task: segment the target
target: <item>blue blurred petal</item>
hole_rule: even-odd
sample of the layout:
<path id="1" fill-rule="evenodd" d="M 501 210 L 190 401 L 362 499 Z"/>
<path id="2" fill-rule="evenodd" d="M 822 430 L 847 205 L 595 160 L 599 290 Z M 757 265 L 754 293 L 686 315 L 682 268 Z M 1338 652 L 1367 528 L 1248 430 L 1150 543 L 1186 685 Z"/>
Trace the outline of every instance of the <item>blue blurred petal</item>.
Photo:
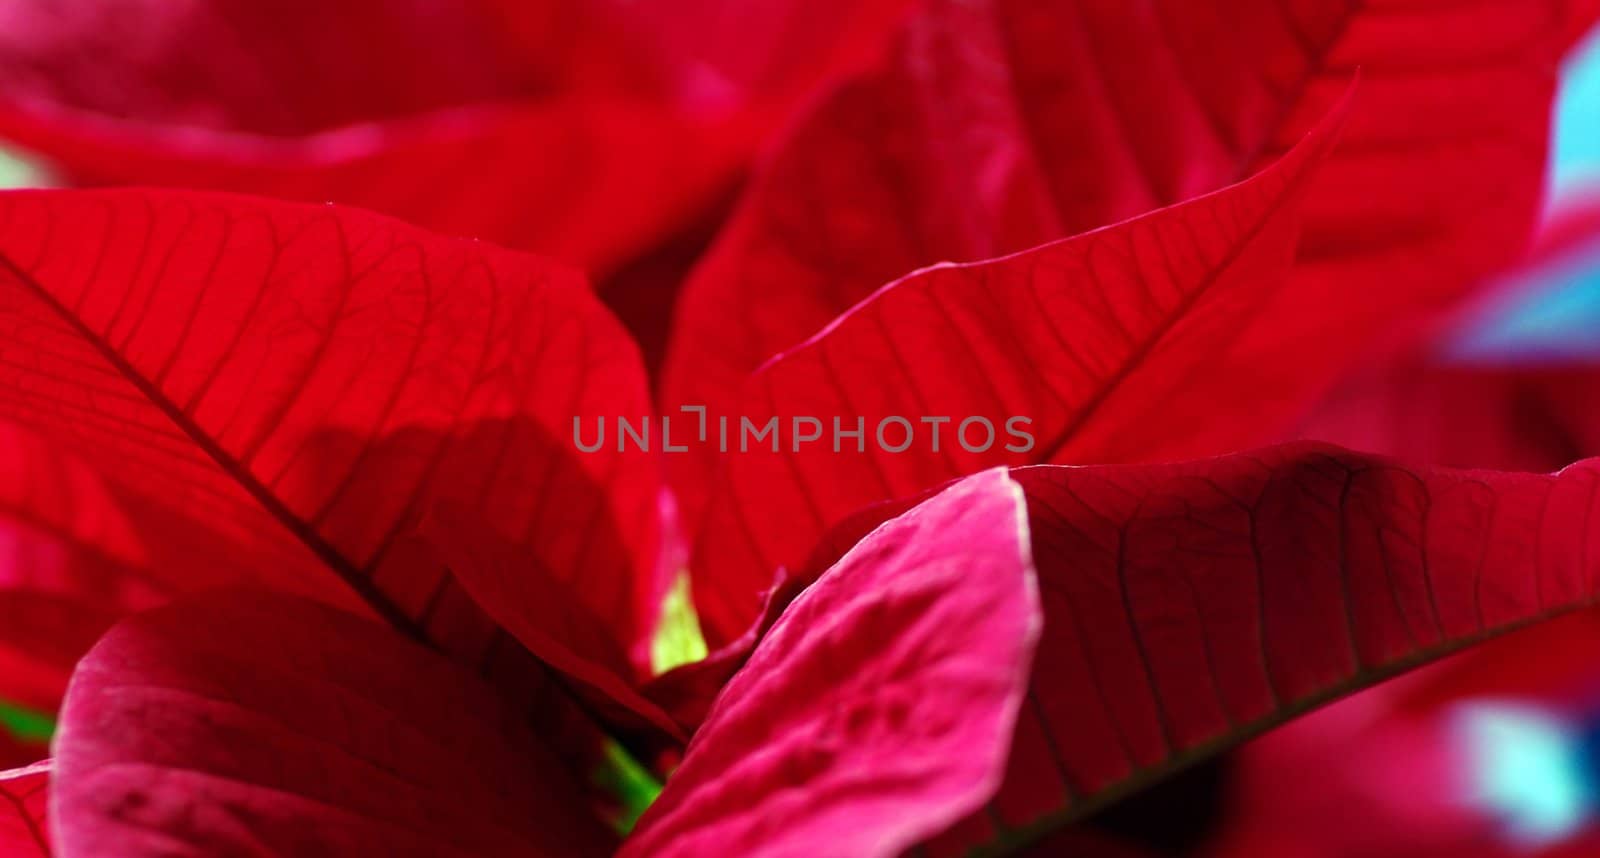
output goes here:
<path id="1" fill-rule="evenodd" d="M 1600 182 L 1600 31 L 1596 31 L 1574 54 L 1565 69 L 1556 114 L 1552 164 L 1554 189 L 1559 196 L 1585 184 Z"/>
<path id="2" fill-rule="evenodd" d="M 1468 800 L 1502 823 L 1505 836 L 1518 845 L 1535 848 L 1553 845 L 1571 836 L 1586 824 L 1595 805 L 1592 784 L 1585 769 L 1585 755 L 1576 731 L 1562 720 L 1534 706 L 1504 702 L 1479 702 L 1460 706 L 1454 723 L 1458 740 L 1464 744 L 1472 781 Z"/>

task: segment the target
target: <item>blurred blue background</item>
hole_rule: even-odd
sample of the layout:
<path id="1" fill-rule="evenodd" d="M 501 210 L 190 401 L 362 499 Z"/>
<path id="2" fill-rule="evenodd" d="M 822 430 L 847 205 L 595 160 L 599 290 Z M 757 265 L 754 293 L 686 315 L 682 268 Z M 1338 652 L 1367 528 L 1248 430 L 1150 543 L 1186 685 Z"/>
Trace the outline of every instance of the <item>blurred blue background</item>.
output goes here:
<path id="1" fill-rule="evenodd" d="M 1600 355 L 1600 239 L 1600 233 L 1541 269 L 1522 272 L 1509 284 L 1513 298 L 1492 304 L 1487 313 L 1443 344 L 1443 359 L 1453 362 L 1500 364 L 1512 363 L 1595 362 Z M 1597 29 L 1573 55 L 1564 72 L 1554 123 L 1546 217 L 1583 205 L 1600 214 L 1600 33 Z"/>
<path id="2" fill-rule="evenodd" d="M 1600 32 L 1591 35 L 1586 44 L 1571 61 L 1566 71 L 1557 113 L 1552 170 L 1556 198 L 1565 198 L 1584 183 L 1600 182 Z"/>

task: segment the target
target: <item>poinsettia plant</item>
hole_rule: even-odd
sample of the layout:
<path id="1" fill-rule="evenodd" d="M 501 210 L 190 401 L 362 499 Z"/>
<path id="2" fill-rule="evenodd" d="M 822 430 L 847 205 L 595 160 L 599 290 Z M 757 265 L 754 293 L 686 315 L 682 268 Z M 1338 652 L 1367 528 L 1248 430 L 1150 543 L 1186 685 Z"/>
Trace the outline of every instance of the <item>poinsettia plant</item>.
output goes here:
<path id="1" fill-rule="evenodd" d="M 1141 854 L 1094 819 L 1249 739 L 1366 687 L 1422 710 L 1428 693 L 1378 683 L 1518 628 L 1587 609 L 1600 591 L 1600 463 L 1557 411 L 1502 424 L 1496 382 L 1459 384 L 1492 445 L 1441 447 L 1418 420 L 1389 419 L 1437 389 L 1425 346 L 1516 270 L 1588 244 L 1593 220 L 1574 215 L 1536 242 L 1553 91 L 1563 56 L 1600 13 L 1587 0 L 1263 3 L 940 0 L 831 4 L 537 2 L 267 4 L 112 0 L 73 8 L 0 2 L 0 135 L 36 159 L 57 187 L 0 192 L 0 716 L 27 729 L 0 732 L 0 846 L 47 855 L 600 855 L 1000 853 L 1040 843 L 1069 855 Z M 1321 715 L 1246 756 L 1251 818 L 1216 853 L 1334 855 L 1512 853 L 1477 816 L 1386 816 L 1406 837 L 1293 844 L 1305 802 L 1273 801 L 1273 759 L 1322 760 L 1338 719 Z M 1376 743 L 1419 734 L 1403 719 L 1361 733 Z"/>

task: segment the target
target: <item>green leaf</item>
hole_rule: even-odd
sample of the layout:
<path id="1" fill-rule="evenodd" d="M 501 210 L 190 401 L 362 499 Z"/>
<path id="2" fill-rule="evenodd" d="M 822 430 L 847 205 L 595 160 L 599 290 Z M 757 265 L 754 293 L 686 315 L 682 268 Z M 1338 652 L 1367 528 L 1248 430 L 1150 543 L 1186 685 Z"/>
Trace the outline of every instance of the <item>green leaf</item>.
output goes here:
<path id="1" fill-rule="evenodd" d="M 0 727 L 6 730 L 19 739 L 32 742 L 49 742 L 55 730 L 55 721 L 50 715 L 10 704 L 0 701 Z"/>
<path id="2" fill-rule="evenodd" d="M 617 816 L 610 821 L 616 832 L 625 835 L 630 832 L 640 817 L 662 791 L 662 784 L 617 742 L 608 739 L 604 744 L 602 761 L 594 773 L 594 784 L 618 802 Z"/>
<path id="3" fill-rule="evenodd" d="M 689 576 L 686 571 L 680 571 L 663 602 L 661 618 L 652 641 L 651 654 L 652 669 L 658 675 L 679 666 L 699 661 L 707 657 L 708 650 L 691 597 Z"/>

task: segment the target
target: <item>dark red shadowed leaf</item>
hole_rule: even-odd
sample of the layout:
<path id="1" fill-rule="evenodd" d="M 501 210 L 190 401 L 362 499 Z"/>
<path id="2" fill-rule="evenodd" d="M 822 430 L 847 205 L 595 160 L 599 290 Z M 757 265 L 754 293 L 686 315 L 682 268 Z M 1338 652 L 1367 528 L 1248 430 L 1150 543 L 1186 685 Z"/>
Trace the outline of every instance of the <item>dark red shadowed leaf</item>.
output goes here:
<path id="1" fill-rule="evenodd" d="M 67 855 L 114 854 L 125 856 L 262 852 L 287 855 L 605 855 L 608 837 L 581 805 L 581 790 L 529 728 L 524 714 L 509 707 L 476 678 L 376 624 L 311 602 L 258 592 L 230 591 L 200 597 L 128 619 L 107 635 L 81 663 L 69 689 L 56 744 L 54 814 L 61 848 Z"/>
<path id="2" fill-rule="evenodd" d="M 596 280 L 596 293 L 627 329 L 638 346 L 653 385 L 659 378 L 672 324 L 672 311 L 685 278 L 725 220 L 734 195 L 731 188 L 698 216 L 648 251 Z"/>
<path id="3" fill-rule="evenodd" d="M 50 858 L 51 854 L 47 809 L 51 761 L 45 761 L 19 769 L 0 771 L 0 852 L 15 858 Z"/>
<path id="4" fill-rule="evenodd" d="M 0 137 L 45 156 L 75 185 L 157 185 L 237 192 L 305 202 L 334 202 L 372 208 L 442 232 L 489 239 L 511 247 L 546 253 L 603 271 L 643 250 L 720 197 L 752 143 L 742 123 L 688 119 L 666 104 L 572 97 L 525 105 L 463 110 L 339 129 L 293 140 L 159 127 L 73 114 L 0 118 Z"/>
<path id="5" fill-rule="evenodd" d="M 700 103 L 741 102 L 770 106 L 778 114 L 796 98 L 804 97 L 811 86 L 837 72 L 855 69 L 883 51 L 887 37 L 917 4 L 916 0 L 853 0 L 849 3 L 790 0 L 752 4 L 728 0 L 624 0 L 630 20 L 642 23 L 639 35 L 653 44 L 679 76 L 689 100 Z"/>
<path id="6" fill-rule="evenodd" d="M 873 71 L 847 79 L 798 122 L 756 176 L 714 245 L 686 282 L 677 307 L 664 370 L 663 398 L 667 406 L 706 405 L 712 414 L 736 415 L 737 392 L 749 372 L 777 353 L 802 341 L 879 287 L 915 269 L 944 260 L 974 260 L 1023 249 L 1066 234 L 1052 219 L 1041 178 L 1020 142 L 1026 137 L 1007 95 L 1007 80 L 994 71 L 998 37 L 984 10 L 938 0 L 930 13 L 917 15 Z M 717 457 L 693 452 L 671 459 L 675 484 L 691 533 L 702 515 Z"/>
<path id="7" fill-rule="evenodd" d="M 1383 704 L 1389 713 L 1410 717 L 1435 712 L 1454 703 L 1474 698 L 1542 700 L 1557 710 L 1583 713 L 1595 703 L 1595 659 L 1600 653 L 1600 610 L 1582 610 L 1514 633 L 1452 657 L 1384 689 Z M 1537 660 L 1527 657 L 1533 651 L 1542 654 Z"/>
<path id="8" fill-rule="evenodd" d="M 595 89 L 639 88 L 651 75 L 629 62 L 615 25 L 595 14 L 604 7 L 561 0 L 340 0 L 336 3 L 287 2 L 268 7 L 246 0 L 101 0 L 67 9 L 39 0 L 6 0 L 0 43 L 0 77 L 5 83 L 3 99 L 10 113 L 76 110 L 106 117 L 166 125 L 293 136 L 364 121 L 398 118 L 462 105 L 503 103 L 585 84 Z M 633 74 L 634 84 L 600 80 L 590 72 L 603 67 Z M 563 33 L 539 31 L 556 23 L 569 28 Z M 577 58 L 593 63 L 594 69 L 576 69 Z"/>
<path id="9" fill-rule="evenodd" d="M 448 502 L 436 505 L 421 526 L 421 536 L 433 545 L 464 591 L 501 627 L 544 662 L 580 683 L 592 705 L 605 707 L 603 714 L 609 723 L 626 725 L 632 718 L 642 718 L 678 742 L 687 742 L 687 735 L 676 719 L 635 689 L 640 675 L 609 623 L 585 605 L 578 592 L 582 581 L 566 581 L 537 566 L 527 551 L 478 521 L 478 516 Z"/>
<path id="10" fill-rule="evenodd" d="M 0 771 L 26 766 L 48 754 L 47 743 L 41 743 L 16 736 L 7 727 L 0 727 Z"/>
<path id="11" fill-rule="evenodd" d="M 1600 586 L 1600 462 L 1587 461 L 1552 476 L 1415 467 L 1326 445 L 1302 443 L 1182 464 L 1078 467 L 1038 466 L 1012 470 L 1027 495 L 1034 556 L 1046 622 L 1006 781 L 987 813 L 966 821 L 962 838 L 935 844 L 953 849 L 990 836 L 1015 841 L 1075 820 L 1172 772 L 1330 700 L 1513 628 L 1593 603 Z M 905 507 L 898 501 L 848 523 L 856 531 Z"/>
<path id="12" fill-rule="evenodd" d="M 1305 185 L 1336 139 L 1343 104 L 1322 126 L 1274 166 L 1240 185 L 1121 224 L 984 263 L 925 269 L 887 286 L 801 346 L 768 363 L 745 384 L 728 416 L 730 446 L 699 534 L 692 566 L 696 602 L 714 640 L 729 640 L 746 628 L 756 609 L 755 597 L 778 566 L 796 569 L 828 528 L 863 505 L 908 495 L 991 465 L 1078 461 L 1112 439 L 1159 438 L 1175 430 L 1202 434 L 1215 425 L 1238 426 L 1242 416 L 1207 406 L 1173 410 L 1178 391 L 1213 390 L 1244 381 L 1212 371 L 1214 361 L 1263 303 L 1286 284 L 1300 225 L 1297 210 Z M 776 451 L 760 442 L 740 452 L 742 418 L 758 428 L 771 417 L 781 424 Z M 793 420 L 806 414 L 821 421 L 825 440 L 798 449 L 791 439 Z M 981 425 L 967 450 L 958 442 L 960 423 L 971 416 L 988 420 L 994 437 L 984 446 Z M 858 418 L 866 429 L 859 444 L 846 440 L 835 453 L 831 429 L 855 427 Z M 892 416 L 905 422 L 877 443 L 875 429 Z M 907 426 L 918 436 L 901 453 L 883 450 L 902 442 Z M 943 428 L 920 422 L 940 415 L 951 420 Z M 1032 433 L 1032 443 L 1011 434 L 1007 427 Z M 698 446 L 716 456 L 716 443 Z"/>
<path id="13" fill-rule="evenodd" d="M 659 91 L 665 74 L 629 34 L 625 17 L 601 3 L 407 0 L 399 4 L 356 0 L 327 4 L 108 0 L 66 13 L 46 3 L 13 0 L 3 8 L 6 24 L 0 42 L 0 136 L 45 158 L 66 182 L 78 185 L 158 185 L 242 192 L 309 202 L 332 201 L 380 210 L 440 231 L 486 238 L 605 269 L 639 252 L 709 202 L 728 184 L 754 142 L 744 125 L 689 116 Z"/>
<path id="14" fill-rule="evenodd" d="M 1583 272 L 1600 265 L 1600 197 L 1586 195 L 1562 203 L 1550 214 L 1530 254 L 1489 282 L 1482 301 L 1442 327 L 1439 336 L 1397 353 L 1381 354 L 1347 378 L 1297 422 L 1287 436 L 1313 438 L 1416 462 L 1513 470 L 1550 471 L 1600 452 L 1600 413 L 1590 406 L 1600 394 L 1600 355 L 1583 326 L 1581 314 L 1552 328 L 1545 323 L 1587 288 Z"/>
<path id="15" fill-rule="evenodd" d="M 1071 856 L 1075 858 L 1163 858 L 1163 853 L 1156 852 L 1136 843 L 1129 842 L 1114 836 L 1082 828 L 1071 828 L 1062 830 L 1028 847 L 1015 850 L 1012 854 L 1020 858 L 1052 858 L 1056 856 Z"/>
<path id="16" fill-rule="evenodd" d="M 938 0 L 906 31 L 890 61 L 841 87 L 798 126 L 754 182 L 726 231 L 686 288 L 667 365 L 666 402 L 731 411 L 739 382 L 764 361 L 807 338 L 882 284 L 923 265 L 988 257 L 1111 223 L 1241 180 L 1294 144 L 1336 102 L 1358 68 L 1366 79 L 1345 139 L 1307 193 L 1305 238 L 1291 288 L 1281 291 L 1219 362 L 1217 377 L 1249 380 L 1182 393 L 1177 405 L 1243 413 L 1308 399 L 1376 335 L 1451 302 L 1522 250 L 1538 209 L 1552 94 L 1567 34 L 1587 12 L 1562 0 L 1290 3 L 1273 0 L 1085 4 L 1076 0 Z M 1106 438 L 1080 451 L 1098 461 L 1184 457 L 1272 439 L 1237 427 Z M 713 462 L 685 455 L 674 462 L 690 523 L 697 521 Z M 1270 434 L 1273 414 L 1256 414 L 1253 420 Z"/>
<path id="17" fill-rule="evenodd" d="M 275 581 L 306 592 L 331 594 L 326 579 L 288 579 L 274 565 L 294 559 L 273 542 L 213 527 L 170 506 L 167 498 L 145 496 L 111 482 L 54 443 L 15 424 L 0 420 L 0 700 L 47 712 L 56 711 L 74 664 L 120 616 L 160 603 L 176 593 L 257 580 Z M 250 552 L 240 551 L 243 544 L 257 547 Z"/>
<path id="18" fill-rule="evenodd" d="M 157 602 L 168 590 L 166 583 L 147 573 L 147 553 L 120 502 L 91 470 L 51 449 L 45 442 L 11 424 L 0 422 L 0 699 L 41 711 L 55 711 L 74 663 L 120 615 Z"/>
<path id="19" fill-rule="evenodd" d="M 969 477 L 876 531 L 793 601 L 716 703 L 657 802 L 647 812 L 621 854 L 659 856 L 771 853 L 795 854 L 896 855 L 980 805 L 996 787 L 1021 700 L 1039 620 L 1021 494 L 1002 470 Z"/>
<path id="20" fill-rule="evenodd" d="M 1394 363 L 1353 377 L 1314 410 L 1293 433 L 1413 461 L 1461 467 L 1549 471 L 1600 453 L 1600 417 L 1592 404 L 1600 400 L 1600 364 L 1493 365 L 1416 360 Z"/>
<path id="21" fill-rule="evenodd" d="M 1242 858 L 1293 853 L 1272 850 L 1278 843 L 1317 858 L 1354 854 L 1385 858 L 1485 858 L 1586 856 L 1600 849 L 1600 831 L 1590 824 L 1567 831 L 1543 826 L 1488 797 L 1487 784 L 1499 782 L 1481 754 L 1498 744 L 1482 734 L 1483 717 L 1494 712 L 1514 723 L 1521 718 L 1540 718 L 1575 729 L 1594 718 L 1596 654 L 1600 654 L 1600 614 L 1591 608 L 1511 633 L 1343 701 L 1242 747 L 1233 759 L 1234 777 L 1226 830 L 1205 853 L 1206 858 Z M 1361 809 L 1361 826 L 1339 825 L 1353 807 Z M 1498 750 L 1532 749 L 1538 743 L 1505 742 Z"/>
<path id="22" fill-rule="evenodd" d="M 9 416 L 90 465 L 134 505 L 155 500 L 227 539 L 237 558 L 262 570 L 257 580 L 353 604 L 350 590 L 395 624 L 473 661 L 495 646 L 498 633 L 410 535 L 417 519 L 434 499 L 459 502 L 529 552 L 529 562 L 565 582 L 628 645 L 647 634 L 656 606 L 632 588 L 653 571 L 658 480 L 650 457 L 605 451 L 579 457 L 569 443 L 574 415 L 644 413 L 649 403 L 636 353 L 620 328 L 567 269 L 481 243 L 441 238 L 365 212 L 181 192 L 13 192 L 0 197 L 0 338 L 8 358 L 0 364 L 0 402 Z"/>

